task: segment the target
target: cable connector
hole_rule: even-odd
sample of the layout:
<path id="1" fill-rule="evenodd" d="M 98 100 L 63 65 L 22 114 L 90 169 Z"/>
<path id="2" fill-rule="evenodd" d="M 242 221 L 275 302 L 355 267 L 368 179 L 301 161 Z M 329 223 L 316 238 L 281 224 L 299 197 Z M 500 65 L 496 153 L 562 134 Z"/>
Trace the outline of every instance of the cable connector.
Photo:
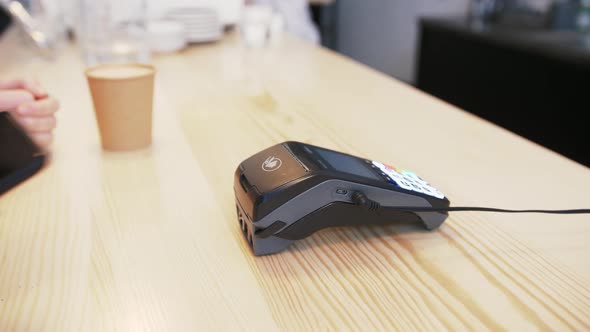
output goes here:
<path id="1" fill-rule="evenodd" d="M 360 192 L 357 191 L 352 194 L 351 198 L 353 203 L 369 211 L 376 211 L 380 210 L 381 206 L 379 203 L 368 198 L 364 193 Z"/>

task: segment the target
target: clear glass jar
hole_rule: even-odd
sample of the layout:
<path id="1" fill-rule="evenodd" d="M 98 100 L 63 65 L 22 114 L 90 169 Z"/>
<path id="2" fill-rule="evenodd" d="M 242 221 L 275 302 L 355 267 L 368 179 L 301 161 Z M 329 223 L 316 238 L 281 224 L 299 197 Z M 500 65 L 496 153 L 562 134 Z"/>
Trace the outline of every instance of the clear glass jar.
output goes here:
<path id="1" fill-rule="evenodd" d="M 27 48 L 34 47 L 36 54 L 48 59 L 53 59 L 65 40 L 66 30 L 62 9 L 59 3 L 45 0 L 32 0 L 22 1 L 11 0 L 3 2 L 0 0 L 0 5 L 9 12 L 12 17 L 13 22 L 19 27 L 19 31 Z"/>
<path id="2" fill-rule="evenodd" d="M 147 63 L 151 60 L 147 37 L 147 5 L 146 0 L 79 0 L 79 21 L 77 25 L 76 32 L 85 61 L 88 66 L 107 63 Z"/>

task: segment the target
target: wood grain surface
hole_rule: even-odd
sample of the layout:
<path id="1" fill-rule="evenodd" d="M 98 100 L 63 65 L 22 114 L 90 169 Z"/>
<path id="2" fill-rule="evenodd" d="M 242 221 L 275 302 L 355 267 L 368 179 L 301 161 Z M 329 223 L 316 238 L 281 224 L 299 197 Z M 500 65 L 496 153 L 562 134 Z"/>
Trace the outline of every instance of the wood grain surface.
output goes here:
<path id="1" fill-rule="evenodd" d="M 431 233 L 413 225 L 373 226 L 327 229 L 297 243 L 281 254 L 254 258 L 243 238 L 236 219 L 232 185 L 234 170 L 243 159 L 271 145 L 286 140 L 299 140 L 378 160 L 415 171 L 444 192 L 454 205 L 485 205 L 512 208 L 587 208 L 590 191 L 590 173 L 586 168 L 394 80 L 326 50 L 286 37 L 280 44 L 266 49 L 245 49 L 234 35 L 220 43 L 196 46 L 175 55 L 155 56 L 157 70 L 153 148 L 133 153 L 102 153 L 79 53 L 73 46 L 65 46 L 54 61 L 13 56 L 14 42 L 0 41 L 0 77 L 36 76 L 62 103 L 51 162 L 41 173 L 0 198 L 0 331 L 202 331 L 235 330 L 270 331 L 346 330 L 419 331 L 464 330 L 561 331 L 590 329 L 590 218 L 586 216 L 506 215 L 471 212 L 453 213 L 441 228 Z"/>

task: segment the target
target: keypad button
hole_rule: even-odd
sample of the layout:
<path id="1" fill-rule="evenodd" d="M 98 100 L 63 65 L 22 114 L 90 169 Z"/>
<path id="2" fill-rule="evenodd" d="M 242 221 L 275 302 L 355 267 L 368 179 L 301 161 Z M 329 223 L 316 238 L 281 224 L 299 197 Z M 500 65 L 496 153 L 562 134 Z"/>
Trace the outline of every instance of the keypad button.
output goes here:
<path id="1" fill-rule="evenodd" d="M 366 160 L 366 162 L 370 164 L 372 168 L 379 172 L 386 181 L 401 188 L 412 191 L 421 193 L 441 199 L 445 198 L 444 194 L 433 187 L 427 182 L 411 171 L 398 169 L 392 166 L 375 161 Z"/>
<path id="2" fill-rule="evenodd" d="M 435 196 L 435 192 L 430 188 L 426 186 L 423 186 L 421 187 L 424 193 L 431 196 Z"/>
<path id="3" fill-rule="evenodd" d="M 383 167 L 385 166 L 381 163 L 375 161 L 371 162 L 374 163 L 372 164 L 381 169 L 385 168 Z"/>
<path id="4" fill-rule="evenodd" d="M 403 177 L 399 176 L 399 174 L 392 171 L 387 170 L 389 171 L 386 172 L 392 179 L 397 180 L 404 180 Z"/>
<path id="5" fill-rule="evenodd" d="M 412 190 L 411 184 L 410 186 L 406 181 L 402 180 L 399 180 L 398 182 L 399 186 L 403 188 L 408 190 Z"/>
<path id="6" fill-rule="evenodd" d="M 444 194 L 436 189 L 432 188 L 434 189 L 434 196 L 440 199 L 443 199 L 445 197 Z"/>
<path id="7" fill-rule="evenodd" d="M 404 171 L 404 175 L 407 177 L 411 178 L 415 181 L 423 184 L 427 184 L 427 182 L 414 173 L 410 171 Z"/>

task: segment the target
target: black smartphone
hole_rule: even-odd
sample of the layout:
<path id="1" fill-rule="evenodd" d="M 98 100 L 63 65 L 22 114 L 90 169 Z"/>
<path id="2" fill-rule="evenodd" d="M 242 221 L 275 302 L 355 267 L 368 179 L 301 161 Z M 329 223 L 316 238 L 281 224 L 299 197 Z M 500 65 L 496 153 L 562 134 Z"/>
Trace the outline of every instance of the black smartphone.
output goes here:
<path id="1" fill-rule="evenodd" d="M 15 121 L 9 113 L 5 112 L 0 112 L 0 195 L 17 185 L 31 176 L 41 169 L 45 163 L 46 157 L 42 150 L 34 143 L 20 126 Z"/>

